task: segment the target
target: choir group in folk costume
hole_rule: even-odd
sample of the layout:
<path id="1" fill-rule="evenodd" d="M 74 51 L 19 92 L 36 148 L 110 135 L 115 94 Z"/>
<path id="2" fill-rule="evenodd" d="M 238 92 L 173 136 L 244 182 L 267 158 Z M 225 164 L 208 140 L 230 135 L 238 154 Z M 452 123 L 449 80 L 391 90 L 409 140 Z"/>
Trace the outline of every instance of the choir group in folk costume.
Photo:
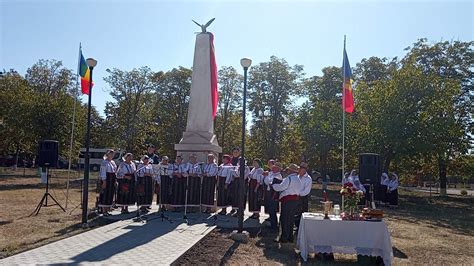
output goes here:
<path id="1" fill-rule="evenodd" d="M 137 205 L 141 213 L 148 213 L 156 194 L 156 203 L 161 210 L 181 211 L 185 207 L 207 213 L 218 211 L 218 215 L 226 215 L 228 207 L 232 208 L 229 215 L 236 216 L 239 205 L 239 196 L 240 164 L 244 163 L 244 204 L 253 215 L 249 218 L 258 219 L 263 205 L 265 213 L 269 215 L 267 221 L 271 229 L 277 230 L 281 226 L 281 235 L 277 242 L 293 242 L 293 227 L 298 228 L 301 214 L 308 211 L 308 206 L 312 183 L 312 177 L 307 173 L 308 165 L 304 162 L 299 165 L 291 164 L 284 169 L 281 163 L 273 159 L 269 160 L 266 167 L 260 159 L 254 159 L 250 165 L 241 157 L 239 148 L 234 148 L 231 155 L 224 154 L 221 159 L 222 163 L 218 165 L 214 154 L 208 154 L 206 162 L 198 162 L 196 155 L 192 154 L 185 160 L 179 154 L 172 163 L 167 156 L 159 157 L 155 152 L 155 147 L 150 145 L 147 150 L 147 154 L 142 156 L 140 162 L 135 164 L 131 152 L 125 155 L 122 162 L 117 166 L 113 160 L 114 150 L 107 151 L 101 166 L 99 175 L 101 184 L 98 204 L 104 216 L 110 215 L 109 211 L 113 206 L 121 208 L 122 213 L 128 213 L 128 206 Z M 375 200 L 394 205 L 398 204 L 398 178 L 393 172 L 389 175 L 383 173 L 380 184 L 375 187 Z M 356 189 L 366 192 L 366 188 L 360 182 L 355 170 L 343 177 L 343 183 L 351 182 Z M 280 223 L 276 217 L 280 211 Z"/>

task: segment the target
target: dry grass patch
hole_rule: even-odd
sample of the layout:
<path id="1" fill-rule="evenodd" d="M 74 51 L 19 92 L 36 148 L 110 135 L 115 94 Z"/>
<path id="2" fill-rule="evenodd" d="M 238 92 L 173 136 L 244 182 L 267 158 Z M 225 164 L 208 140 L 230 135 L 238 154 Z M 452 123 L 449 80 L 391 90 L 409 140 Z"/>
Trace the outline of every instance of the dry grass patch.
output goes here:
<path id="1" fill-rule="evenodd" d="M 58 206 L 54 206 L 42 207 L 40 213 L 36 216 L 29 216 L 33 211 L 41 199 L 45 191 L 45 184 L 39 184 L 40 180 L 38 177 L 25 177 L 20 176 L 0 176 L 0 240 L 0 258 L 2 258 L 54 241 L 82 232 L 80 224 L 82 211 L 78 205 L 81 199 L 80 185 L 73 185 L 70 191 L 69 196 L 68 210 L 65 214 Z M 65 205 L 65 183 L 66 179 L 62 176 L 58 175 L 54 176 L 54 171 L 50 187 L 50 192 L 64 208 Z M 89 197 L 89 207 L 93 207 L 95 203 L 95 191 L 91 185 Z M 55 203 L 48 197 L 48 206 Z"/>

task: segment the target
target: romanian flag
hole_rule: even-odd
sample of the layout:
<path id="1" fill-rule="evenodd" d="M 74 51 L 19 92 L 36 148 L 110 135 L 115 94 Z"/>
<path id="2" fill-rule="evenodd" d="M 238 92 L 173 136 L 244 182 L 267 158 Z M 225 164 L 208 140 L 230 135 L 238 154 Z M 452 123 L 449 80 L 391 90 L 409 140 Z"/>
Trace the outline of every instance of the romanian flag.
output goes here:
<path id="1" fill-rule="evenodd" d="M 83 94 L 85 94 L 89 95 L 89 89 L 91 81 L 90 74 L 90 69 L 89 69 L 82 53 L 82 51 L 80 48 L 79 68 L 78 70 L 81 77 L 81 90 Z"/>
<path id="2" fill-rule="evenodd" d="M 354 109 L 354 103 L 352 85 L 352 73 L 351 69 L 344 44 L 343 59 L 343 98 L 342 102 L 344 111 L 348 113 L 353 113 Z"/>

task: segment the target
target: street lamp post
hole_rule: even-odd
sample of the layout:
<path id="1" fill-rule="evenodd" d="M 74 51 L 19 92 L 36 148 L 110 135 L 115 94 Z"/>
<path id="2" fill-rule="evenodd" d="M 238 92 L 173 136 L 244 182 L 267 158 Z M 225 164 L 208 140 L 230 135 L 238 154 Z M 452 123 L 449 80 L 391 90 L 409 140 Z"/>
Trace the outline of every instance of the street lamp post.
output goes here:
<path id="1" fill-rule="evenodd" d="M 242 58 L 240 62 L 244 70 L 244 84 L 243 95 L 243 99 L 242 130 L 242 134 L 241 153 L 240 168 L 239 191 L 238 229 L 238 233 L 242 233 L 243 229 L 244 205 L 244 199 L 245 191 L 244 187 L 245 167 L 245 144 L 246 122 L 246 106 L 247 84 L 247 72 L 249 67 L 251 66 L 252 60 L 247 58 Z"/>
<path id="2" fill-rule="evenodd" d="M 90 71 L 89 91 L 88 104 L 87 126 L 86 139 L 85 165 L 84 174 L 83 196 L 82 209 L 82 223 L 87 225 L 88 205 L 88 190 L 89 184 L 90 162 L 90 155 L 89 151 L 90 147 L 90 137 L 91 115 L 91 102 L 92 94 L 93 68 L 96 66 L 97 62 L 94 58 L 88 58 L 86 61 Z"/>

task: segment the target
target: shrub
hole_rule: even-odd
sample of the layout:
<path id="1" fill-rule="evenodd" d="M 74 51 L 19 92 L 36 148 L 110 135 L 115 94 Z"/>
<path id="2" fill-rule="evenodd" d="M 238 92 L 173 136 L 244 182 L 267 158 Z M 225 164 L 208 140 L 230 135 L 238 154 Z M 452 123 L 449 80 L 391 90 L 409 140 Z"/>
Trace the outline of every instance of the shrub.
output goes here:
<path id="1" fill-rule="evenodd" d="M 463 189 L 460 191 L 460 194 L 463 196 L 467 196 L 468 192 L 467 194 L 467 190 Z"/>

